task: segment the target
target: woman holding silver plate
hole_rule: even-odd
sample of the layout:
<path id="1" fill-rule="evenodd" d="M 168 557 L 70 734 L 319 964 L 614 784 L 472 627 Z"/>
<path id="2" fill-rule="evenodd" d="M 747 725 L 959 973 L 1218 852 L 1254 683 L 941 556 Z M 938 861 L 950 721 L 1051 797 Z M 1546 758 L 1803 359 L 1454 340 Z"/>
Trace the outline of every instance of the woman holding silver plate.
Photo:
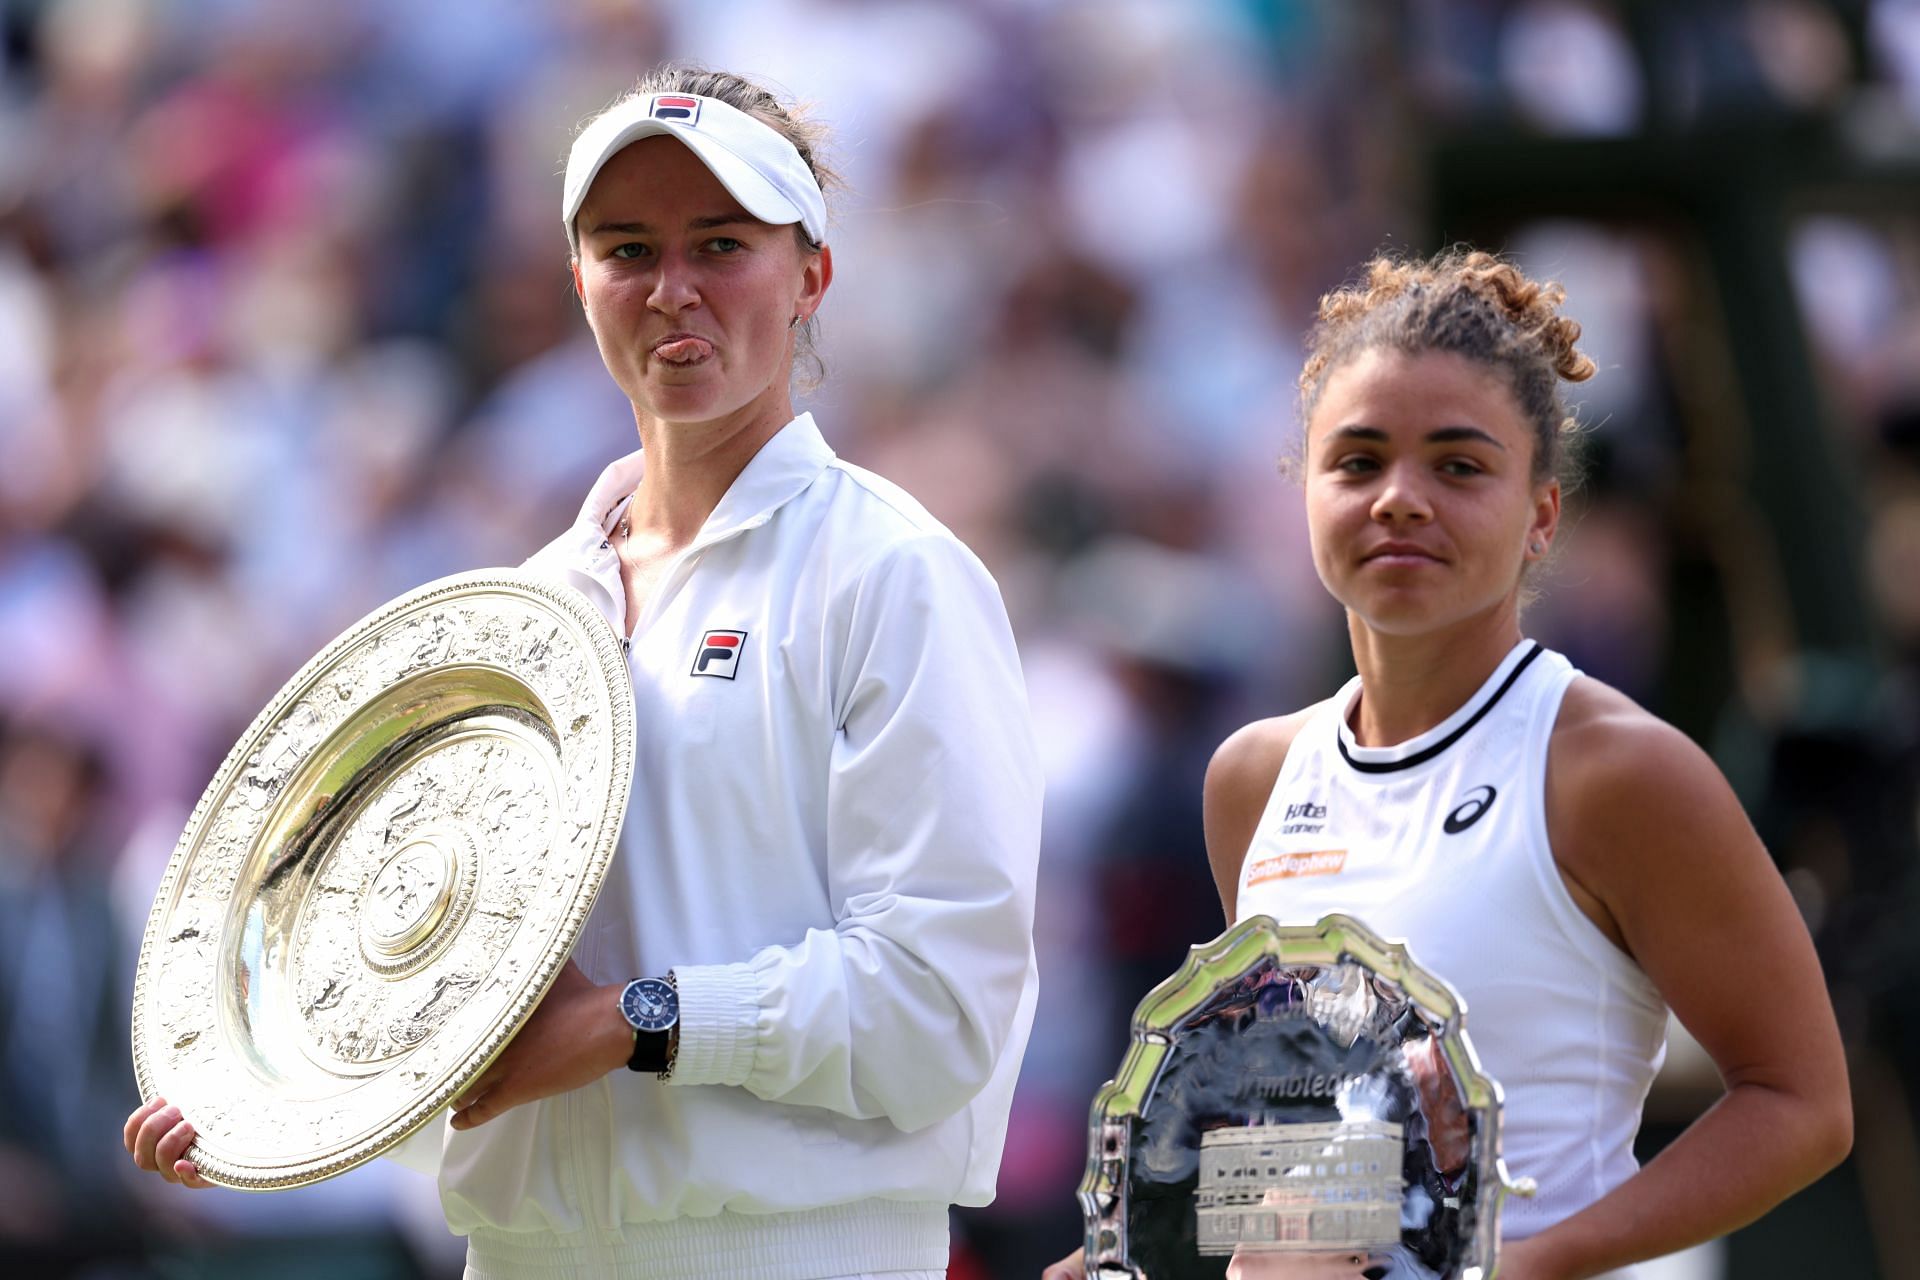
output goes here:
<path id="1" fill-rule="evenodd" d="M 903 491 L 839 459 L 791 398 L 792 371 L 833 278 L 817 129 L 741 77 L 666 67 L 582 129 L 567 163 L 562 209 L 576 290 L 609 372 L 631 401 L 641 449 L 607 468 L 572 528 L 529 562 L 592 598 L 623 637 L 636 698 L 637 766 L 620 848 L 568 964 L 507 1049 L 400 1156 L 437 1174 L 450 1227 L 469 1238 L 469 1277 L 929 1277 L 945 1274 L 949 1206 L 990 1200 L 1037 987 L 1031 938 L 1041 790 L 1020 670 L 1002 600 L 980 561 Z M 139 1167 L 197 1186 L 191 1119 L 158 1098 L 128 1119 L 126 1145 Z"/>
<path id="2" fill-rule="evenodd" d="M 1611 1274 L 1742 1227 L 1837 1164 L 1851 1145 L 1851 1107 L 1842 1048 L 1813 945 L 1789 894 L 1726 782 L 1705 754 L 1679 732 L 1522 635 L 1520 615 L 1532 566 L 1546 558 L 1558 530 L 1570 419 L 1558 387 L 1593 375 L 1575 322 L 1557 313 L 1562 293 L 1483 253 L 1451 253 L 1423 263 L 1375 259 L 1362 282 L 1324 297 L 1300 382 L 1305 436 L 1300 469 L 1317 572 L 1346 611 L 1357 677 L 1326 702 L 1240 729 L 1218 749 L 1204 784 L 1205 839 L 1228 920 L 1264 915 L 1297 924 L 1342 911 L 1407 944 L 1419 962 L 1461 992 L 1481 1064 L 1503 1087 L 1506 1163 L 1539 1184 L 1535 1198 L 1507 1202 L 1499 1280 L 1562 1280 Z M 1727 1093 L 1643 1170 L 1631 1152 L 1645 1096 L 1662 1056 L 1669 1008 L 1714 1059 Z M 1246 1255 L 1230 1275 L 1293 1274 L 1284 1255 Z M 1045 1280 L 1084 1275 L 1078 1253 L 1045 1271 Z"/>

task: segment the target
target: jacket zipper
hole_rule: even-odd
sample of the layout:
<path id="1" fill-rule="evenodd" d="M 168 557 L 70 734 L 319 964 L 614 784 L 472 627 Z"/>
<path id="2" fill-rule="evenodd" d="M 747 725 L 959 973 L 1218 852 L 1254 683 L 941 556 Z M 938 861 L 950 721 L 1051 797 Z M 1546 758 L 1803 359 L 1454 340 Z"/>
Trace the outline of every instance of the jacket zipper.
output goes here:
<path id="1" fill-rule="evenodd" d="M 689 572 L 706 549 L 764 525 L 769 517 L 763 514 L 707 539 L 696 539 L 676 557 L 661 580 L 658 588 L 651 593 L 633 630 L 622 638 L 623 651 L 630 656 L 633 641 L 643 636 L 653 623 L 665 601 L 681 588 Z"/>

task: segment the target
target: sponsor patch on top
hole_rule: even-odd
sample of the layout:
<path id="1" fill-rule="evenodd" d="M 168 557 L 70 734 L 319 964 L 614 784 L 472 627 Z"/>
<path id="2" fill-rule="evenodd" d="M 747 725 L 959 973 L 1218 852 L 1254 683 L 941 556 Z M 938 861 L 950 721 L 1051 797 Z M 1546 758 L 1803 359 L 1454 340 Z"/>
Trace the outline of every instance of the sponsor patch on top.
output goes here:
<path id="1" fill-rule="evenodd" d="M 701 103 L 698 97 L 662 94 L 654 96 L 649 114 L 652 118 L 677 122 L 689 125 L 696 125 L 699 118 Z"/>
<path id="2" fill-rule="evenodd" d="M 1348 851 L 1344 849 L 1288 852 L 1262 858 L 1247 869 L 1246 885 L 1250 887 L 1275 880 L 1297 877 L 1338 874 L 1343 870 Z"/>

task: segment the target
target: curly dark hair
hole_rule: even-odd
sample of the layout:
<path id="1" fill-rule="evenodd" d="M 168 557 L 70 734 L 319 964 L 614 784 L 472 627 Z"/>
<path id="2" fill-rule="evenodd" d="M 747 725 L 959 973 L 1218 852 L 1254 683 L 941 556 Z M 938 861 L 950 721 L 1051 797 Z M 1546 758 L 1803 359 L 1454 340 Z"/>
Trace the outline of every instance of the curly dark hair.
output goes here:
<path id="1" fill-rule="evenodd" d="M 1562 401 L 1559 383 L 1585 381 L 1597 371 L 1593 361 L 1575 348 L 1582 326 L 1557 311 L 1566 296 L 1560 284 L 1532 280 L 1510 263 L 1484 251 L 1452 249 L 1425 260 L 1405 260 L 1379 254 L 1365 265 L 1363 280 L 1323 295 L 1307 346 L 1308 356 L 1299 378 L 1301 421 L 1307 422 L 1333 371 L 1367 349 L 1384 348 L 1414 354 L 1435 351 L 1459 355 L 1501 371 L 1534 432 L 1536 445 L 1531 470 L 1535 482 L 1554 477 L 1570 481 L 1572 444 L 1581 428 Z"/>

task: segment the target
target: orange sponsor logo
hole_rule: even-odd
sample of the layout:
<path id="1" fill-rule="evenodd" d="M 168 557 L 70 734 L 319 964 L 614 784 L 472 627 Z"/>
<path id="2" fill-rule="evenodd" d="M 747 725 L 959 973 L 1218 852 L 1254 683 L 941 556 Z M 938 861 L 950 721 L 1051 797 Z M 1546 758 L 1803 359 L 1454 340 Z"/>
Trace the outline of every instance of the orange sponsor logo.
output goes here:
<path id="1" fill-rule="evenodd" d="M 1347 849 L 1289 852 L 1266 857 L 1253 864 L 1249 870 L 1246 883 L 1250 887 L 1276 880 L 1295 877 L 1336 874 L 1342 871 L 1347 857 Z"/>

